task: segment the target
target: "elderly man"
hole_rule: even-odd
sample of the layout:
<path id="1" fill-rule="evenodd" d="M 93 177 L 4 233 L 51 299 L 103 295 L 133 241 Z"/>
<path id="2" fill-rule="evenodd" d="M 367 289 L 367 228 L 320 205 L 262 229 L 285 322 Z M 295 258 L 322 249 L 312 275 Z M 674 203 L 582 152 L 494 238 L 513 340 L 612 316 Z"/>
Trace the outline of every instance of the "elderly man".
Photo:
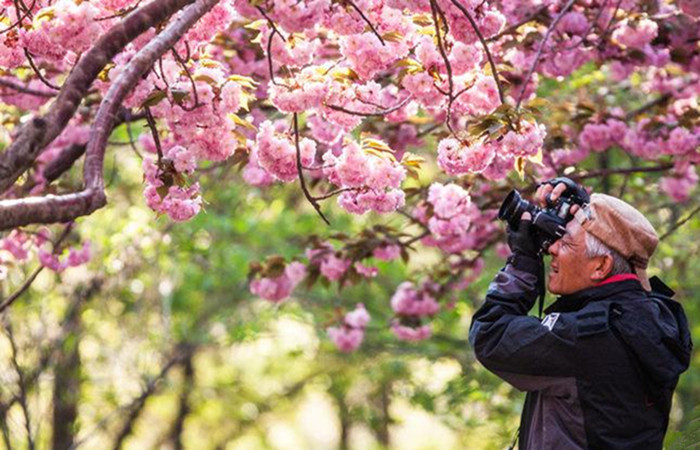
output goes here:
<path id="1" fill-rule="evenodd" d="M 669 298 L 674 293 L 657 279 L 649 281 L 644 270 L 658 242 L 657 234 L 647 219 L 629 204 L 610 196 L 594 194 L 583 208 L 574 207 L 575 218 L 567 223 L 565 235 L 547 248 L 551 257 L 547 290 L 560 296 L 547 310 L 543 320 L 527 315 L 536 301 L 541 253 L 534 237 L 530 214 L 525 211 L 516 230 L 508 228 L 508 240 L 512 253 L 507 264 L 496 276 L 489 288 L 485 303 L 474 316 L 469 335 L 477 359 L 490 370 L 520 390 L 527 391 L 519 433 L 519 448 L 531 450 L 558 449 L 661 449 L 667 427 L 672 395 L 680 374 L 687 369 L 692 345 L 685 317 L 680 305 Z M 554 201 L 565 191 L 566 185 L 542 185 L 535 196 L 541 205 L 549 193 Z"/>

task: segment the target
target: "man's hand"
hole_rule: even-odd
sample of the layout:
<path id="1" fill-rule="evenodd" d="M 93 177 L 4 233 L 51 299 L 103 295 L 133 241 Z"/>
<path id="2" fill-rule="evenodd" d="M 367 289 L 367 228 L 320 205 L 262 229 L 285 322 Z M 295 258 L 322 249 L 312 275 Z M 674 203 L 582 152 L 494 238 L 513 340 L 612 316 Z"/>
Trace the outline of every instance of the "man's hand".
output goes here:
<path id="1" fill-rule="evenodd" d="M 509 225 L 507 229 L 507 242 L 513 254 L 517 254 L 537 259 L 539 250 L 536 240 L 531 231 L 532 225 L 532 218 L 529 212 L 523 213 L 517 230 L 513 230 Z"/>
<path id="2" fill-rule="evenodd" d="M 540 185 L 536 192 L 534 199 L 540 207 L 547 207 L 547 196 L 550 196 L 550 201 L 553 203 L 557 201 L 566 190 L 567 186 L 563 183 L 559 183 L 555 186 L 548 183 Z M 573 204 L 570 210 L 570 214 L 575 214 L 580 207 L 576 204 Z"/>

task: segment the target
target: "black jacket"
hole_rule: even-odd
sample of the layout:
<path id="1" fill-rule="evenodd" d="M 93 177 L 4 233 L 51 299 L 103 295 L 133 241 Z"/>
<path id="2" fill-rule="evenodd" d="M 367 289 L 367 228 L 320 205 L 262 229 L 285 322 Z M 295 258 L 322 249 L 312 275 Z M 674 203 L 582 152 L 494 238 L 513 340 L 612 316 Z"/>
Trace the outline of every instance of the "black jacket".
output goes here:
<path id="1" fill-rule="evenodd" d="M 499 272 L 490 286 L 484 305 L 476 312 L 470 329 L 469 338 L 478 360 L 486 367 L 517 388 L 528 392 L 521 419 L 519 448 L 531 450 L 560 449 L 661 449 L 667 427 L 672 395 L 680 374 L 688 368 L 692 345 L 686 319 L 681 306 L 672 300 L 647 293 L 636 279 L 602 284 L 559 299 L 548 309 L 544 321 L 527 315 L 536 300 L 537 267 L 519 264 L 517 269 L 509 264 Z"/>

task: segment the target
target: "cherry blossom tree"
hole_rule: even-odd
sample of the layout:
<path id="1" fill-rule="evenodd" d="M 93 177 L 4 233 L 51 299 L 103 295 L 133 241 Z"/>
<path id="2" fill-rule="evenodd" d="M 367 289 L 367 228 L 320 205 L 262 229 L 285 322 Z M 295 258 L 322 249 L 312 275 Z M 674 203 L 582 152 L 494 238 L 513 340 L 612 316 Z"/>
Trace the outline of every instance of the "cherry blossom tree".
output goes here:
<path id="1" fill-rule="evenodd" d="M 76 219 L 108 206 L 109 189 L 105 187 L 105 153 L 112 148 L 109 137 L 121 129 L 128 130 L 129 144 L 143 161 L 143 202 L 157 214 L 179 223 L 202 213 L 206 193 L 199 181 L 208 170 L 219 165 L 242 166 L 241 182 L 259 190 L 278 183 L 292 184 L 319 215 L 319 233 L 309 238 L 306 253 L 291 260 L 274 255 L 250 265 L 250 292 L 274 304 L 287 300 L 299 284 L 332 283 L 340 287 L 380 277 L 374 261 L 411 258 L 417 246 L 433 248 L 443 256 L 433 268 L 399 285 L 388 303 L 395 315 L 390 326 L 398 340 L 423 340 L 431 336 L 431 318 L 452 306 L 458 292 L 481 276 L 484 252 L 501 240 L 502 229 L 494 220 L 501 198 L 514 186 L 531 193 L 536 183 L 561 174 L 582 182 L 600 178 L 603 190 L 609 177 L 639 174 L 680 205 L 688 201 L 697 183 L 700 74 L 700 1 L 550 0 L 180 0 L 142 1 L 5 0 L 0 3 L 0 111 L 5 127 L 0 136 L 0 228 L 7 232 L 1 246 L 18 263 L 37 257 L 42 267 L 58 272 L 88 261 L 91 250 L 89 241 L 66 248 L 64 240 Z M 371 318 L 363 304 L 342 309 L 327 334 L 343 352 L 359 348 Z M 327 215 L 332 198 L 347 215 L 401 215 L 407 228 L 374 225 L 353 236 L 335 233 Z M 32 283 L 30 278 L 0 305 L 3 311 Z M 82 182 L 64 184 L 82 164 Z M 607 83 L 592 92 L 585 87 L 598 77 Z M 573 73 L 583 73 L 576 86 L 566 83 Z M 625 156 L 624 164 L 610 163 L 612 153 Z"/>

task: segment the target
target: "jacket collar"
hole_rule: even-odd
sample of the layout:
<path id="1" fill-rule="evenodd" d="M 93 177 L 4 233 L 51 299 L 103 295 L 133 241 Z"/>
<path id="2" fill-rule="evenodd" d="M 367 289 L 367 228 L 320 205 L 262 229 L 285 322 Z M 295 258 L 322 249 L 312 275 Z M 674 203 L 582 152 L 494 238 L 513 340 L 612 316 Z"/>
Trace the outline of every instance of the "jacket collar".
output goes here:
<path id="1" fill-rule="evenodd" d="M 619 281 L 604 283 L 579 291 L 575 293 L 558 297 L 556 301 L 545 310 L 546 313 L 557 312 L 565 312 L 576 311 L 583 308 L 588 302 L 604 300 L 613 296 L 617 296 L 622 300 L 624 296 L 618 296 L 622 293 L 634 293 L 634 298 L 638 298 L 641 296 L 646 296 L 646 293 L 637 279 L 625 279 Z"/>

